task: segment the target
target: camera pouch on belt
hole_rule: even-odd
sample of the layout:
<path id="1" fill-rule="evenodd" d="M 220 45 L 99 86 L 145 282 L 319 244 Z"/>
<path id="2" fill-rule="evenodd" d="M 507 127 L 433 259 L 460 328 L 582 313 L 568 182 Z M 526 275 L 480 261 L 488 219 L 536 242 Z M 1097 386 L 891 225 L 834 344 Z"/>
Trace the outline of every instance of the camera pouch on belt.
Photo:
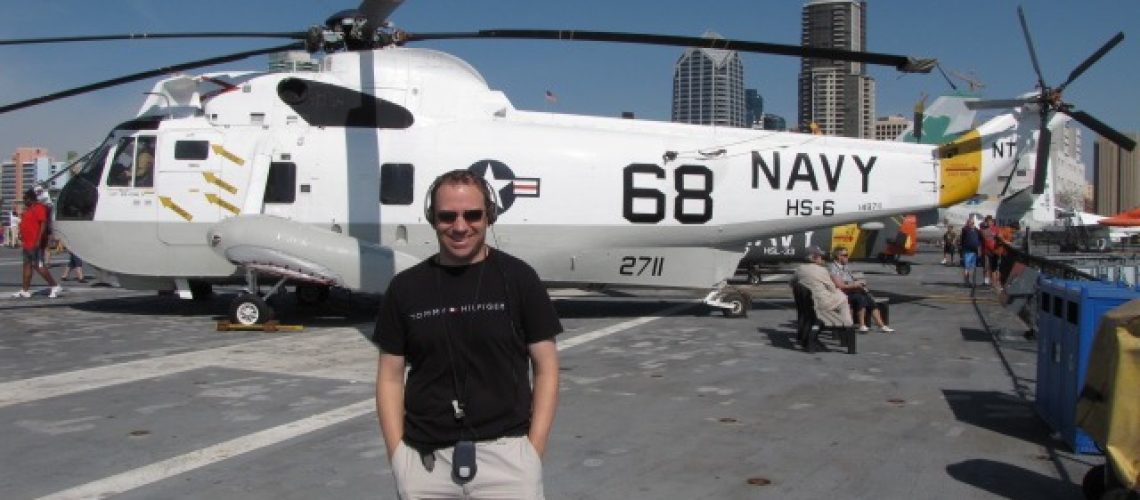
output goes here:
<path id="1" fill-rule="evenodd" d="M 460 441 L 455 444 L 453 451 L 452 463 L 453 467 L 452 474 L 454 479 L 460 484 L 468 482 L 475 477 L 477 471 L 476 462 L 476 452 L 475 443 L 471 441 Z"/>

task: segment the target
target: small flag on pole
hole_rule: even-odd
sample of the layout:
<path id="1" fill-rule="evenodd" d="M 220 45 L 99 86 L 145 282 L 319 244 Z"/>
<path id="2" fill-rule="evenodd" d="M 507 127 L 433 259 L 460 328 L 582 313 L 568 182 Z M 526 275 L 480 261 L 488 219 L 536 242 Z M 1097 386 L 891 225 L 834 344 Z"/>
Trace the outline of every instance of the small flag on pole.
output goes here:
<path id="1" fill-rule="evenodd" d="M 558 98 L 552 91 L 548 90 L 545 93 L 545 100 L 550 103 L 556 103 L 558 100 Z"/>

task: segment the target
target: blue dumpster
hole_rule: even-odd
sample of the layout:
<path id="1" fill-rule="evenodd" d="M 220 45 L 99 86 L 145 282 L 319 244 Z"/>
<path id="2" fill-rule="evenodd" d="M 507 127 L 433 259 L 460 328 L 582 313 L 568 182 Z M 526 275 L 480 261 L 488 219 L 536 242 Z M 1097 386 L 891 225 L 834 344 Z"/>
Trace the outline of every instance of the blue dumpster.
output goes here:
<path id="1" fill-rule="evenodd" d="M 1038 290 L 1039 313 L 1037 323 L 1038 340 L 1037 379 L 1035 407 L 1039 415 L 1054 431 L 1058 432 L 1069 446 L 1078 453 L 1098 453 L 1095 444 L 1089 436 L 1075 425 L 1075 409 L 1088 366 L 1088 360 L 1095 334 L 1104 313 L 1126 302 L 1140 297 L 1140 290 L 1119 284 L 1090 281 L 1066 280 L 1041 277 Z"/>

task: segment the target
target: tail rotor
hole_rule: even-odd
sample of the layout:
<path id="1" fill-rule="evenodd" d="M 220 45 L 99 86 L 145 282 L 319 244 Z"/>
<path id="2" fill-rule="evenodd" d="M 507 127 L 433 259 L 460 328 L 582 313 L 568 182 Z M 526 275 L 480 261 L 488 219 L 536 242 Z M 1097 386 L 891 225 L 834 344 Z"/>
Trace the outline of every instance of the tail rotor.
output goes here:
<path id="1" fill-rule="evenodd" d="M 1033 194 L 1043 194 L 1048 176 L 1047 169 L 1051 139 L 1051 132 L 1048 126 L 1052 114 L 1061 112 L 1126 150 L 1131 151 L 1136 147 L 1135 141 L 1085 112 L 1075 109 L 1074 104 L 1063 101 L 1062 92 L 1066 88 L 1124 39 L 1123 33 L 1118 33 L 1071 71 L 1067 79 L 1058 87 L 1050 87 L 1046 84 L 1022 8 L 1018 6 L 1017 12 L 1030 57 L 1038 82 L 1038 88 L 1033 94 L 1019 98 L 968 102 L 967 107 L 971 109 L 988 109 L 1017 107 L 1027 105 L 1037 105 L 1041 127 L 1038 135 L 1034 183 L 1032 189 Z"/>

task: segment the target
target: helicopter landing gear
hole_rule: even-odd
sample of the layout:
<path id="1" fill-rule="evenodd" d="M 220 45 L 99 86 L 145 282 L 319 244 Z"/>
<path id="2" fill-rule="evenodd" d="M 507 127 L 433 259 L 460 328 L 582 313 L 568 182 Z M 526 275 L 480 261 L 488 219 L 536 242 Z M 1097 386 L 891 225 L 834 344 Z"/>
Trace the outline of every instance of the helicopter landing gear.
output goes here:
<path id="1" fill-rule="evenodd" d="M 330 295 L 330 289 L 328 286 L 316 285 L 297 285 L 295 292 L 297 303 L 304 306 L 312 306 L 319 305 L 327 301 Z"/>
<path id="2" fill-rule="evenodd" d="M 911 263 L 902 260 L 902 258 L 898 255 L 883 253 L 879 253 L 878 258 L 880 264 L 885 265 L 894 264 L 896 273 L 899 275 L 909 275 L 911 271 Z"/>
<path id="3" fill-rule="evenodd" d="M 280 291 L 286 282 L 286 278 L 282 277 L 265 295 L 260 293 L 257 274 L 251 270 L 246 270 L 247 289 L 241 293 L 231 302 L 229 312 L 231 322 L 246 326 L 262 324 L 275 318 L 275 310 L 269 305 L 269 301 Z"/>
<path id="4" fill-rule="evenodd" d="M 211 284 L 207 282 L 191 280 L 188 283 L 190 290 L 192 300 L 201 302 L 202 301 L 209 301 L 213 295 L 213 288 Z"/>
<path id="5" fill-rule="evenodd" d="M 709 306 L 721 309 L 727 318 L 740 318 L 747 317 L 748 311 L 751 307 L 751 297 L 747 294 L 733 287 L 726 286 L 725 282 L 722 282 L 704 298 L 704 303 Z"/>
<path id="6" fill-rule="evenodd" d="M 230 318 L 231 322 L 242 325 L 247 326 L 262 324 L 272 319 L 275 314 L 273 310 L 263 299 L 252 293 L 243 292 L 236 297 L 231 303 L 230 308 Z"/>

